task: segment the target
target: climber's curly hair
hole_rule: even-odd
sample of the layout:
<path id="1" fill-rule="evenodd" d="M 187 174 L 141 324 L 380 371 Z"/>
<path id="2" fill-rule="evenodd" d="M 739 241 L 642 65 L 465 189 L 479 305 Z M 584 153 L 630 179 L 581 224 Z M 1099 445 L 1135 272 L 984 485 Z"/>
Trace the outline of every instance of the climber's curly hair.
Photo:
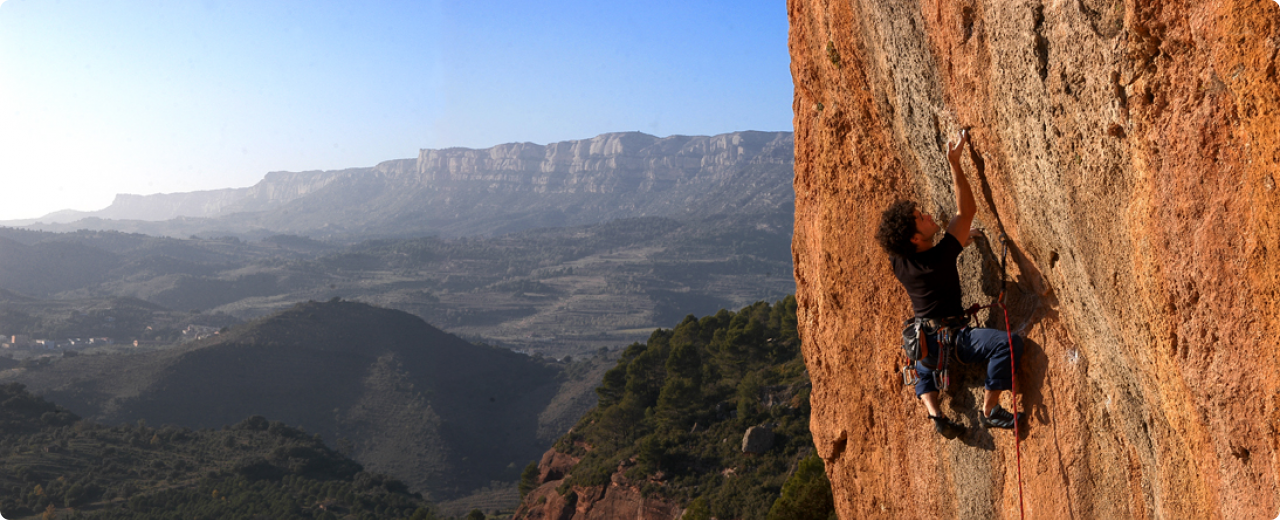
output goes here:
<path id="1" fill-rule="evenodd" d="M 876 234 L 876 240 L 885 251 L 892 255 L 905 257 L 916 252 L 916 246 L 911 240 L 918 231 L 915 220 L 916 203 L 908 200 L 899 200 L 891 205 L 882 212 L 880 224 Z"/>

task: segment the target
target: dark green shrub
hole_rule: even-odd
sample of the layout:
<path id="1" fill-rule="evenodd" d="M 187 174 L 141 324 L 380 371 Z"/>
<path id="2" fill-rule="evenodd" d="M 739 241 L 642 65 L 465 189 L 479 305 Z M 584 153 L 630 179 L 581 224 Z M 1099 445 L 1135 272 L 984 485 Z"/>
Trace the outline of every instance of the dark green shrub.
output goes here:
<path id="1" fill-rule="evenodd" d="M 531 461 L 522 471 L 518 487 L 522 499 L 531 491 L 537 487 L 538 469 L 538 465 L 536 461 Z"/>
<path id="2" fill-rule="evenodd" d="M 824 464 L 817 454 L 813 453 L 801 462 L 792 476 L 783 487 L 781 495 L 771 508 L 767 520 L 825 520 L 836 517 L 831 486 L 825 473 Z"/>

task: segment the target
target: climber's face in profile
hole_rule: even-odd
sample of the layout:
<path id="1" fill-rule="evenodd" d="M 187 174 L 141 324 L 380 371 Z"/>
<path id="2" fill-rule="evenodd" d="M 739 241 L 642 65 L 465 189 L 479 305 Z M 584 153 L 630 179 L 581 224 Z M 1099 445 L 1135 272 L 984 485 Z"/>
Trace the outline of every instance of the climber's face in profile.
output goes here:
<path id="1" fill-rule="evenodd" d="M 923 251 L 933 246 L 933 238 L 941 228 L 934 220 L 931 215 L 923 213 L 917 208 L 914 212 L 917 234 L 912 238 L 912 242 L 916 243 L 918 251 Z"/>

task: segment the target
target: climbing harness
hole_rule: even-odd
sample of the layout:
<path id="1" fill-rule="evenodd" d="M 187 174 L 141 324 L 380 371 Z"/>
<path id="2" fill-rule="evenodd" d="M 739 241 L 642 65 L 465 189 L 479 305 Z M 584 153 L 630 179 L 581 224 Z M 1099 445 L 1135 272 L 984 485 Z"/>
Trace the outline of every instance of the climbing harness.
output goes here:
<path id="1" fill-rule="evenodd" d="M 952 319 L 944 320 L 936 330 L 936 340 L 939 346 L 939 353 L 937 366 L 934 372 L 935 383 L 940 391 L 948 391 L 951 382 L 949 364 L 953 356 L 956 338 L 961 331 L 968 326 L 969 319 L 967 315 L 963 320 L 959 319 Z"/>
<path id="2" fill-rule="evenodd" d="M 902 347 L 909 361 L 903 366 L 903 381 L 905 386 L 913 386 L 920 380 L 915 365 L 917 361 L 934 370 L 933 376 L 940 390 L 946 390 L 950 382 L 948 365 L 957 335 L 968 325 L 969 320 L 967 316 L 943 319 L 921 318 L 909 318 L 904 323 Z M 938 345 L 937 363 L 934 367 L 924 362 L 931 357 L 927 337 L 933 335 Z"/>

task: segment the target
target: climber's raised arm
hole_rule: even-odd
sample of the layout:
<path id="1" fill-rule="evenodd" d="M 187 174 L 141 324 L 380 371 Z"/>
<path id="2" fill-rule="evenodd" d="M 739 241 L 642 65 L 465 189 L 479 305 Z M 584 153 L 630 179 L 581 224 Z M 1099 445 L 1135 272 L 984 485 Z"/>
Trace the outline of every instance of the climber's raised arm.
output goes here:
<path id="1" fill-rule="evenodd" d="M 970 243 L 971 226 L 976 213 L 976 205 L 970 184 L 961 167 L 961 154 L 965 145 L 969 143 L 969 136 L 967 130 L 962 130 L 957 142 L 948 142 L 948 150 L 947 157 L 952 173 L 956 197 L 958 212 L 948 225 L 947 232 L 956 238 L 962 246 L 966 246 Z"/>

